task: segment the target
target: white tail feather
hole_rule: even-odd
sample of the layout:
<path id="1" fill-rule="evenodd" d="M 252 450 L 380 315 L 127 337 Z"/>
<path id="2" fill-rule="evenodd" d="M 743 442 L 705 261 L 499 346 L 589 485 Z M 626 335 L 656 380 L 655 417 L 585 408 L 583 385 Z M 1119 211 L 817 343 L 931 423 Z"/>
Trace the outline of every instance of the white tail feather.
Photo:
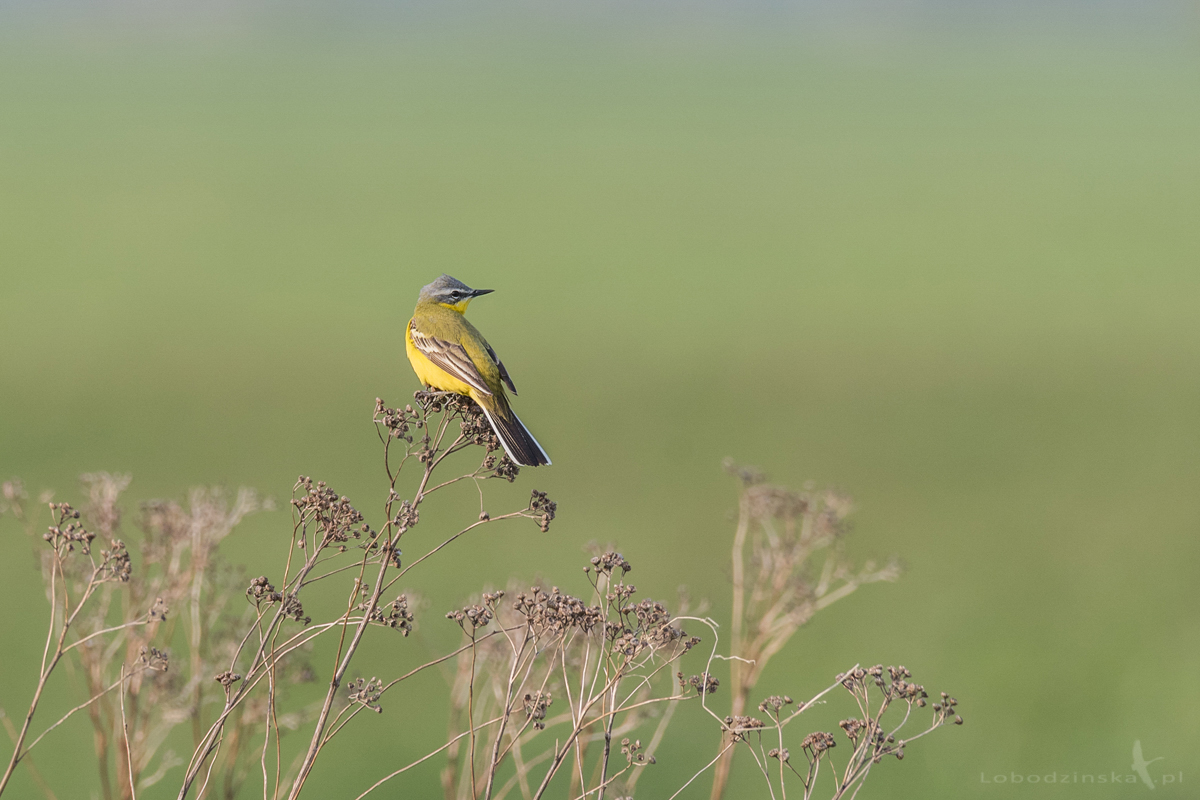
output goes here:
<path id="1" fill-rule="evenodd" d="M 531 466 L 522 464 L 520 460 L 514 455 L 501 430 L 496 424 L 490 412 L 483 405 L 479 404 L 479 406 L 484 412 L 493 430 L 496 434 L 510 460 L 523 466 Z M 510 408 L 510 412 L 536 446 L 545 460 L 545 465 L 551 465 L 551 461 L 544 449 L 529 430 Z"/>
<path id="2" fill-rule="evenodd" d="M 553 463 L 546 452 L 529 429 L 520 421 L 515 412 L 511 412 L 515 418 L 522 427 L 538 449 L 545 461 L 544 465 L 548 466 Z"/>

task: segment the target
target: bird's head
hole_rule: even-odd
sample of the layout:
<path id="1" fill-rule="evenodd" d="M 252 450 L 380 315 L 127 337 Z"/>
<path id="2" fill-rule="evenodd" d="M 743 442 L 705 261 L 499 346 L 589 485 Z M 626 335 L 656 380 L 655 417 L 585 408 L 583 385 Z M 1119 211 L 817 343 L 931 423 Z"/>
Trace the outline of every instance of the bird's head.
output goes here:
<path id="1" fill-rule="evenodd" d="M 470 301 L 476 297 L 490 293 L 495 290 L 487 289 L 472 289 L 460 281 L 448 275 L 444 274 L 421 289 L 419 302 L 434 302 L 452 309 L 460 313 L 464 313 Z"/>

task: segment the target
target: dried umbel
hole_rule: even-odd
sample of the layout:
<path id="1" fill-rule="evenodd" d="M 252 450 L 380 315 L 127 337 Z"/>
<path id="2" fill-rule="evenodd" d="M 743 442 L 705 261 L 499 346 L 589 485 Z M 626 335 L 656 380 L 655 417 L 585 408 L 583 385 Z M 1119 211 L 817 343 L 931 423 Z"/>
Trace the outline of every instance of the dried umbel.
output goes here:
<path id="1" fill-rule="evenodd" d="M 399 504 L 392 521 L 394 526 L 401 534 L 416 526 L 419 521 L 419 512 L 409 500 L 402 500 Z"/>
<path id="2" fill-rule="evenodd" d="M 963 718 L 956 713 L 956 708 L 958 701 L 954 698 L 949 696 L 946 692 L 941 692 L 942 702 L 933 704 L 933 710 L 939 723 L 950 719 L 953 713 L 953 723 L 957 725 L 963 725 Z M 925 705 L 922 701 L 921 705 Z"/>
<path id="3" fill-rule="evenodd" d="M 356 703 L 376 713 L 382 713 L 382 707 L 378 704 L 383 692 L 383 682 L 374 676 L 368 681 L 360 677 L 347 685 L 349 703 Z"/>
<path id="4" fill-rule="evenodd" d="M 283 598 L 281 593 L 277 592 L 266 576 L 259 576 L 251 581 L 250 585 L 246 592 L 247 596 L 256 604 L 281 602 Z"/>
<path id="5" fill-rule="evenodd" d="M 651 755 L 649 756 L 643 752 L 643 746 L 641 740 L 635 740 L 631 741 L 628 737 L 621 740 L 621 753 L 624 755 L 629 766 L 642 766 L 656 763 L 655 758 Z"/>
<path id="6" fill-rule="evenodd" d="M 910 671 L 904 666 L 890 666 L 876 665 L 869 668 L 856 668 L 838 677 L 842 685 L 857 697 L 866 697 L 870 686 L 876 687 L 882 695 L 885 705 L 900 700 L 918 708 L 925 708 L 928 695 L 923 686 L 907 680 L 912 677 Z M 944 700 L 948 696 L 943 693 Z M 888 677 L 884 678 L 885 670 Z M 938 710 L 938 704 L 933 707 Z"/>
<path id="7" fill-rule="evenodd" d="M 817 759 L 828 750 L 836 746 L 836 741 L 831 733 L 818 731 L 811 733 L 804 738 L 801 746 L 808 754 L 811 759 Z"/>
<path id="8" fill-rule="evenodd" d="M 483 447 L 488 454 L 501 450 L 502 445 L 482 409 L 469 398 L 460 396 L 461 399 L 452 400 L 454 413 L 460 418 L 461 428 L 461 434 L 470 444 Z"/>
<path id="9" fill-rule="evenodd" d="M 955 700 L 943 692 L 941 703 L 933 706 L 934 716 L 925 729 L 906 737 L 902 732 L 916 709 L 925 708 L 927 695 L 922 685 L 909 681 L 911 673 L 903 666 L 876 665 L 868 668 L 857 667 L 837 676 L 837 683 L 853 696 L 859 714 L 842 720 L 839 725 L 853 749 L 839 779 L 840 791 L 845 791 L 865 778 L 871 767 L 887 757 L 903 758 L 906 745 L 951 721 L 961 725 L 961 717 L 951 714 Z M 826 751 L 836 745 L 834 737 L 825 731 L 807 735 L 802 744 L 810 763 L 806 784 L 814 780 L 821 760 Z M 902 710 L 897 722 L 887 723 L 889 709 L 898 705 Z"/>
<path id="10" fill-rule="evenodd" d="M 386 407 L 382 399 L 376 398 L 375 412 L 373 418 L 377 427 L 387 431 L 388 437 L 402 439 L 411 444 L 413 440 L 412 430 L 418 430 L 424 427 L 424 420 L 409 404 L 402 409 Z"/>
<path id="11" fill-rule="evenodd" d="M 495 466 L 491 476 L 505 480 L 510 483 L 514 482 L 520 471 L 520 466 L 510 459 L 507 455 L 503 455 L 499 459 L 492 462 L 485 461 L 485 464 L 494 462 Z M 547 527 L 543 526 L 543 531 L 547 530 Z"/>
<path id="12" fill-rule="evenodd" d="M 552 587 L 551 592 L 547 593 L 535 585 L 529 591 L 518 594 L 513 604 L 514 610 L 523 617 L 531 632 L 537 637 L 558 637 L 572 631 L 588 634 L 602 626 L 606 618 L 602 607 L 589 605 L 579 598 L 561 593 L 557 587 Z"/>
<path id="13" fill-rule="evenodd" d="M 100 580 L 107 581 L 128 582 L 132 573 L 132 568 L 130 556 L 125 544 L 121 540 L 112 539 L 109 548 L 100 551 L 101 563 L 98 571 Z"/>
<path id="14" fill-rule="evenodd" d="M 316 545 L 319 550 L 332 545 L 340 545 L 352 539 L 359 539 L 364 535 L 371 536 L 370 526 L 365 523 L 363 515 L 353 507 L 347 497 L 338 495 L 322 481 L 314 483 L 311 478 L 301 475 L 295 487 L 292 503 L 300 517 L 302 530 L 299 545 L 303 550 L 307 545 L 307 534 L 311 528 L 317 535 Z"/>
<path id="15" fill-rule="evenodd" d="M 693 675 L 684 682 L 684 678 L 683 673 L 679 673 L 678 676 L 681 686 L 689 686 L 702 696 L 715 694 L 720 685 L 719 679 L 706 672 L 697 675 Z"/>
<path id="16" fill-rule="evenodd" d="M 483 416 L 483 412 L 470 397 L 451 392 L 431 391 L 419 391 L 414 394 L 414 399 L 425 414 L 441 414 L 444 410 L 447 420 L 470 418 L 477 416 Z"/>
<path id="17" fill-rule="evenodd" d="M 477 629 L 487 626 L 493 618 L 493 609 L 481 604 L 477 604 L 447 613 L 446 617 L 456 622 L 469 634 L 473 634 Z"/>
<path id="18" fill-rule="evenodd" d="M 871 720 L 849 719 L 840 721 L 839 725 L 851 741 L 855 741 L 865 733 L 877 735 L 882 735 Z"/>
<path id="19" fill-rule="evenodd" d="M 80 522 L 80 512 L 67 503 L 49 503 L 50 509 L 56 523 L 51 525 L 43 536 L 44 540 L 50 544 L 56 554 L 60 557 L 77 549 L 84 555 L 90 554 L 92 541 L 96 538 L 96 534 L 86 529 Z"/>
<path id="20" fill-rule="evenodd" d="M 488 625 L 495 617 L 497 605 L 504 596 L 503 590 L 492 593 L 484 593 L 481 603 L 467 606 L 460 609 L 447 613 L 446 617 L 458 623 L 468 635 L 474 635 L 475 631 Z"/>
<path id="21" fill-rule="evenodd" d="M 784 696 L 772 695 L 763 700 L 758 706 L 759 710 L 772 716 L 773 718 L 778 719 L 781 711 L 787 706 L 793 705 L 794 700 L 789 696 Z"/>
<path id="22" fill-rule="evenodd" d="M 303 606 L 300 600 L 294 595 L 289 595 L 283 599 L 283 607 L 282 605 L 283 616 L 304 625 L 309 625 L 312 621 L 311 616 L 305 615 Z"/>
<path id="23" fill-rule="evenodd" d="M 591 565 L 599 574 L 611 576 L 614 570 L 621 569 L 622 577 L 633 569 L 631 565 L 620 553 L 610 551 L 594 557 L 591 560 Z"/>
<path id="24" fill-rule="evenodd" d="M 138 659 L 140 663 L 155 671 L 166 672 L 169 667 L 170 660 L 167 652 L 156 647 L 144 647 L 143 645 L 139 653 Z"/>
<path id="25" fill-rule="evenodd" d="M 671 648 L 678 644 L 682 652 L 686 652 L 701 641 L 695 637 L 688 637 L 686 631 L 673 625 L 671 615 L 661 603 L 646 599 L 635 604 L 623 604 L 632 596 L 632 591 L 626 593 L 623 586 L 619 584 L 609 596 L 610 601 L 620 601 L 618 623 L 607 626 L 607 633 L 612 642 L 613 651 L 629 657 L 636 657 L 646 650 L 654 651 Z M 631 591 L 636 587 L 626 587 Z"/>
<path id="26" fill-rule="evenodd" d="M 725 727 L 729 732 L 735 736 L 743 737 L 746 733 L 763 729 L 767 725 L 763 720 L 747 715 L 739 715 L 735 716 L 727 716 L 724 720 Z"/>
<path id="27" fill-rule="evenodd" d="M 553 702 L 551 693 L 540 690 L 530 693 L 526 693 L 523 698 L 523 707 L 527 719 L 531 721 L 535 729 L 541 730 L 545 728 L 545 721 L 548 708 Z"/>
<path id="28" fill-rule="evenodd" d="M 371 616 L 372 622 L 400 631 L 406 637 L 413 631 L 414 615 L 409 608 L 409 602 L 406 595 L 402 594 L 384 607 L 374 609 Z"/>
<path id="29" fill-rule="evenodd" d="M 548 499 L 547 493 L 534 490 L 531 495 L 529 510 L 534 520 L 538 522 L 542 532 L 548 532 L 550 523 L 554 519 L 557 509 L 557 503 Z"/>
<path id="30" fill-rule="evenodd" d="M 152 622 L 162 622 L 166 621 L 169 610 L 169 606 L 161 596 L 156 598 L 148 613 L 149 620 Z"/>
<path id="31" fill-rule="evenodd" d="M 229 688 L 236 682 L 241 680 L 242 676 L 229 670 L 227 670 L 214 676 L 214 680 L 218 683 L 228 692 Z"/>

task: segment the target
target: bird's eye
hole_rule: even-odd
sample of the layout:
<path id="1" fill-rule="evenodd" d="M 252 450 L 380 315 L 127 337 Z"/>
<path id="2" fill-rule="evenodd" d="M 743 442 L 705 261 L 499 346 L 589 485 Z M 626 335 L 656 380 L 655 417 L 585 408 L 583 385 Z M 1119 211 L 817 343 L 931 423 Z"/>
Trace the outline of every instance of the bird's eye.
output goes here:
<path id="1" fill-rule="evenodd" d="M 461 297 L 463 293 L 459 290 L 455 290 L 450 294 L 456 299 Z"/>

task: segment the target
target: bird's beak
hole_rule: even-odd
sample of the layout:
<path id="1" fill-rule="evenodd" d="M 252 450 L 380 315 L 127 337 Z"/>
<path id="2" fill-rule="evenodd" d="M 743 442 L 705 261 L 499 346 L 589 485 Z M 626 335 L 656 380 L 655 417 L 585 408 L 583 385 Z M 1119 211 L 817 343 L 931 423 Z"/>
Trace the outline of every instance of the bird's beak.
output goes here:
<path id="1" fill-rule="evenodd" d="M 472 289 L 472 298 L 481 296 L 487 294 L 491 293 L 495 290 L 489 289 Z"/>

